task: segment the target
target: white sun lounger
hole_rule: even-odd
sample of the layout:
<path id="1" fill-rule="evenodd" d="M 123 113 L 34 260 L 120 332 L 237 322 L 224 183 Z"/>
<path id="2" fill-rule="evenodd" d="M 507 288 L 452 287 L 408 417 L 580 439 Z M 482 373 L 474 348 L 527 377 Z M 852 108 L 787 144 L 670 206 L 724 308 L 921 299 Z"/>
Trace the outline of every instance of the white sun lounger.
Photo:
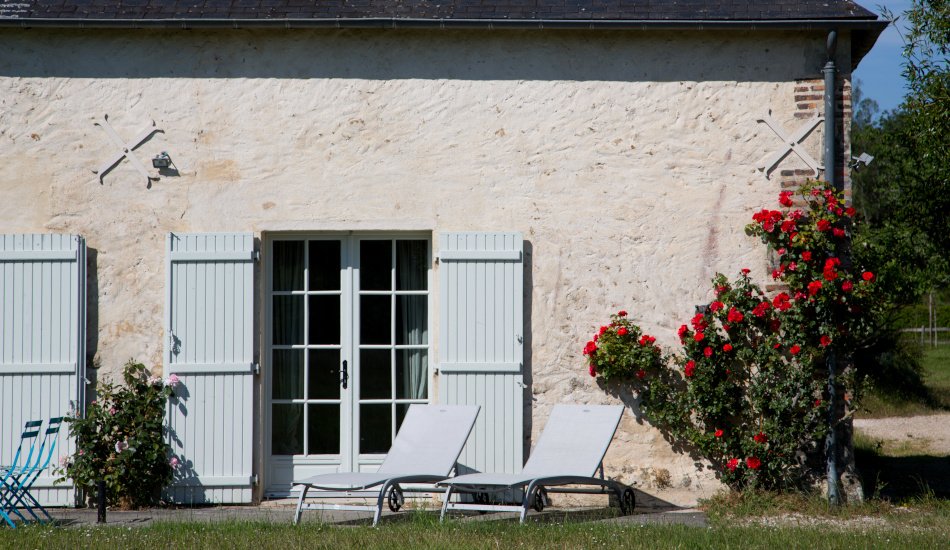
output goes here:
<path id="1" fill-rule="evenodd" d="M 636 501 L 633 490 L 624 484 L 604 478 L 602 461 L 620 420 L 623 410 L 621 406 L 574 405 L 557 405 L 553 409 L 539 440 L 520 474 L 494 473 L 478 473 L 459 476 L 441 481 L 437 485 L 446 487 L 440 521 L 444 519 L 447 510 L 506 511 L 520 513 L 520 521 L 524 523 L 530 507 L 540 512 L 546 504 L 548 488 L 569 485 L 598 486 L 596 490 L 575 488 L 569 489 L 551 489 L 550 492 L 568 492 L 603 493 L 610 489 L 615 493 L 624 514 L 632 512 Z M 490 495 L 518 489 L 526 487 L 521 505 L 488 504 Z M 453 492 L 476 493 L 476 503 L 452 502 Z"/>
<path id="2" fill-rule="evenodd" d="M 377 472 L 329 473 L 292 482 L 302 487 L 294 517 L 294 524 L 298 524 L 303 510 L 359 510 L 374 511 L 373 526 L 377 524 L 381 516 L 384 499 L 388 497 L 390 510 L 398 511 L 404 500 L 400 484 L 417 483 L 433 484 L 451 475 L 460 454 L 471 431 L 479 411 L 480 406 L 434 405 L 421 405 L 415 404 L 410 406 L 390 450 Z M 324 498 L 353 498 L 347 492 L 371 489 L 379 487 L 376 506 L 314 503 L 304 502 L 310 489 L 319 491 L 311 496 L 320 499 L 320 491 L 331 491 Z"/>

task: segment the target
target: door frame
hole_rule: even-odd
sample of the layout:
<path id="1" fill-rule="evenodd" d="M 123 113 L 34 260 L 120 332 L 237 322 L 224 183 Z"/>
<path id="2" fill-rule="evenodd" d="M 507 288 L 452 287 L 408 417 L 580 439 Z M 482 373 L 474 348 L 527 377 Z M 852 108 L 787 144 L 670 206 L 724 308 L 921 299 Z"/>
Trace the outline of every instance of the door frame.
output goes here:
<path id="1" fill-rule="evenodd" d="M 431 403 L 436 395 L 433 385 L 436 359 L 434 355 L 434 329 L 437 325 L 435 305 L 433 232 L 429 231 L 272 231 L 262 232 L 261 245 L 263 265 L 261 283 L 262 306 L 261 311 L 261 398 L 259 403 L 261 423 L 262 489 L 263 499 L 287 497 L 298 492 L 290 488 L 284 489 L 273 486 L 274 479 L 273 472 L 276 468 L 308 466 L 313 470 L 304 475 L 350 470 L 343 468 L 347 456 L 355 471 L 375 471 L 385 458 L 385 454 L 360 456 L 355 432 L 359 419 L 359 363 L 353 359 L 359 352 L 356 335 L 359 321 L 357 279 L 359 260 L 358 241 L 368 239 L 392 239 L 423 240 L 427 241 L 427 341 L 428 353 L 426 399 Z M 271 293 L 273 277 L 273 245 L 276 240 L 338 239 L 342 241 L 341 257 L 341 361 L 346 359 L 350 366 L 349 398 L 341 398 L 341 451 L 339 458 L 291 455 L 278 457 L 272 456 L 271 421 L 271 399 L 273 376 L 271 365 L 273 308 Z M 350 448 L 345 452 L 344 445 Z"/>

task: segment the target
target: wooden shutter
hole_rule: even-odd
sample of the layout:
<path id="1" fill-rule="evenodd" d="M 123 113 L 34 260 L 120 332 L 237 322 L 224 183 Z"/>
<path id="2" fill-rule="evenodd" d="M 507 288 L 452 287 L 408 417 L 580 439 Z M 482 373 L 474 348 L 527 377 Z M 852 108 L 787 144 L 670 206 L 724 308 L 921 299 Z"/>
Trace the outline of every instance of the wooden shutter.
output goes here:
<path id="1" fill-rule="evenodd" d="M 483 408 L 459 461 L 464 471 L 501 472 L 519 472 L 523 465 L 523 411 L 524 387 L 522 374 L 523 358 L 523 241 L 520 233 L 440 233 L 439 238 L 440 285 L 439 390 L 441 403 L 479 405 Z"/>
<path id="2" fill-rule="evenodd" d="M 167 271 L 165 376 L 176 374 L 182 381 L 168 407 L 169 440 L 174 452 L 183 464 L 166 496 L 176 502 L 248 503 L 252 500 L 254 403 L 253 386 L 256 367 L 254 360 L 254 267 L 255 255 L 253 234 L 169 234 L 167 244 Z"/>
<path id="3" fill-rule="evenodd" d="M 86 300 L 86 247 L 83 239 L 75 235 L 41 234 L 0 235 L 0 463 L 11 460 L 26 420 L 43 420 L 66 415 L 73 407 L 81 411 L 85 392 Z M 75 505 L 75 491 L 71 484 L 53 485 L 55 477 L 48 469 L 35 483 L 31 492 L 43 505 Z M 52 463 L 58 464 L 59 457 L 72 454 L 75 446 L 62 430 Z"/>

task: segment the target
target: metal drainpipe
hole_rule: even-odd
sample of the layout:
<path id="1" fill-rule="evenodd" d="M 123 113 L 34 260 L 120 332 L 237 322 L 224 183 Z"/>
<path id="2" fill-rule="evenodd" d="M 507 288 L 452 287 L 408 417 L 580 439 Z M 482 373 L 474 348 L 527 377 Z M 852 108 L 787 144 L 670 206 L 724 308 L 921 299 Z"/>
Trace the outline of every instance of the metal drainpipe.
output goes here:
<path id="1" fill-rule="evenodd" d="M 835 155 L 836 138 L 835 134 L 836 114 L 836 101 L 835 86 L 836 74 L 835 57 L 837 42 L 837 30 L 832 30 L 828 33 L 826 45 L 827 60 L 822 71 L 824 76 L 825 123 L 824 158 L 825 178 L 834 189 L 839 190 L 839 182 L 837 181 Z M 828 499 L 830 504 L 838 505 L 841 501 L 838 483 L 838 472 L 837 463 L 838 447 L 836 429 L 837 425 L 836 402 L 836 356 L 834 348 L 829 348 L 826 359 L 828 374 L 828 434 L 826 440 Z"/>

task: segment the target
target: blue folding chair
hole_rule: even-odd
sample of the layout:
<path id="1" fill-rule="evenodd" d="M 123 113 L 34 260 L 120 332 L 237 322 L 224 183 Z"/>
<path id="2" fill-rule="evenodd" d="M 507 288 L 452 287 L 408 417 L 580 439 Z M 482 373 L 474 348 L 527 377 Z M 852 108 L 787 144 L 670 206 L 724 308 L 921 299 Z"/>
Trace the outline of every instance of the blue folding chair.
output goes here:
<path id="1" fill-rule="evenodd" d="M 22 467 L 9 470 L 3 482 L 6 493 L 4 501 L 0 505 L 7 509 L 7 515 L 11 512 L 15 514 L 23 520 L 28 521 L 18 509 L 23 508 L 32 516 L 35 521 L 42 523 L 43 521 L 34 510 L 39 510 L 45 517 L 48 522 L 53 520 L 45 509 L 30 493 L 30 489 L 40 475 L 49 465 L 53 456 L 63 418 L 58 417 L 50 419 L 41 444 L 34 457 L 31 449 L 30 457 L 34 460 L 27 459 Z"/>
<path id="2" fill-rule="evenodd" d="M 19 444 L 15 452 L 12 462 L 8 465 L 0 465 L 0 517 L 13 528 L 16 527 L 8 512 L 13 513 L 25 521 L 25 519 L 19 511 L 7 505 L 12 501 L 13 495 L 12 485 L 8 484 L 22 469 L 33 462 L 33 456 L 36 451 L 36 442 L 42 424 L 42 420 L 32 420 L 25 423 Z"/>

